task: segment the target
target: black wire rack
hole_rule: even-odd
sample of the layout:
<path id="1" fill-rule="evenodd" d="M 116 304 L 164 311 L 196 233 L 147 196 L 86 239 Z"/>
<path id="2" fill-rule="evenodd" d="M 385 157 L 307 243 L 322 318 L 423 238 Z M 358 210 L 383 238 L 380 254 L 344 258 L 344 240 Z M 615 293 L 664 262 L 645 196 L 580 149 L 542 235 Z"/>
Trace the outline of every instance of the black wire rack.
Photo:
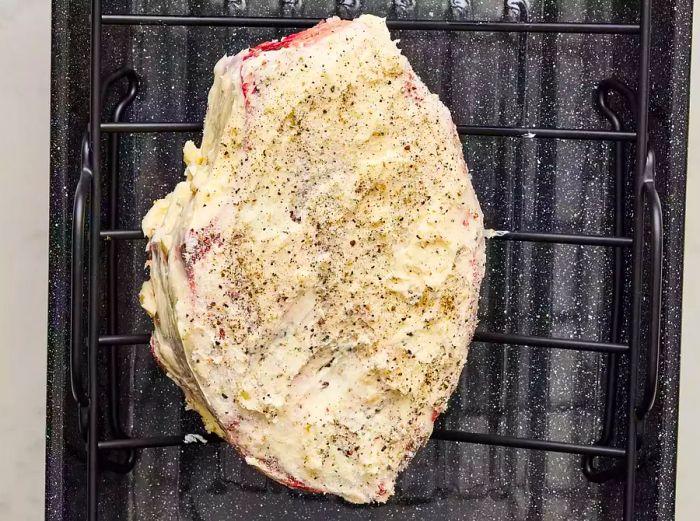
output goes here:
<path id="1" fill-rule="evenodd" d="M 605 407 L 600 439 L 587 445 L 491 434 L 435 429 L 434 439 L 582 455 L 582 471 L 589 480 L 599 483 L 614 478 L 624 479 L 623 521 L 635 520 L 635 489 L 643 424 L 655 401 L 658 384 L 663 235 L 662 207 L 655 185 L 655 158 L 648 136 L 651 0 L 640 0 L 640 24 L 572 23 L 532 23 L 522 16 L 515 22 L 465 22 L 410 20 L 387 20 L 388 28 L 398 30 L 605 34 L 627 35 L 639 39 L 638 82 L 635 92 L 615 79 L 604 80 L 597 86 L 595 104 L 610 123 L 612 130 L 474 126 L 458 125 L 459 135 L 614 141 L 615 200 L 614 235 L 606 236 L 510 231 L 493 238 L 500 241 L 520 241 L 609 247 L 613 249 L 613 287 L 610 337 L 606 340 L 585 340 L 478 331 L 473 341 L 606 353 Z M 83 139 L 82 167 L 74 201 L 73 215 L 70 377 L 72 392 L 79 409 L 80 430 L 87 444 L 87 520 L 98 520 L 98 478 L 101 471 L 130 472 L 139 449 L 186 444 L 185 435 L 129 438 L 119 426 L 116 346 L 149 344 L 148 334 L 121 334 L 116 331 L 116 241 L 144 240 L 141 230 L 116 229 L 118 183 L 117 160 L 120 134 L 146 132 L 184 132 L 201 130 L 201 123 L 164 122 L 132 123 L 120 122 L 125 111 L 137 94 L 138 79 L 133 71 L 122 68 L 104 79 L 101 75 L 102 28 L 106 25 L 154 25 L 256 27 L 295 29 L 311 27 L 321 20 L 308 18 L 174 16 L 102 14 L 102 0 L 93 0 L 91 21 L 90 120 Z M 632 237 L 624 236 L 625 183 L 624 147 L 627 142 L 635 146 Z M 629 372 L 626 387 L 626 434 L 616 444 L 616 393 L 621 356 L 628 359 Z M 632 262 L 629 343 L 622 343 L 625 287 L 624 256 L 630 249 Z M 125 78 L 129 88 L 112 113 L 111 121 L 102 121 L 103 102 L 110 85 Z M 101 145 L 103 134 L 108 137 L 107 148 L 110 187 L 106 230 L 101 225 L 103 210 Z M 98 350 L 110 349 L 107 383 L 107 404 L 99 403 Z M 610 95 L 619 95 L 635 118 L 634 130 L 624 130 L 621 118 L 609 105 Z M 87 386 L 83 386 L 84 376 L 80 361 L 81 346 L 88 344 Z M 99 419 L 105 417 L 110 424 L 111 439 L 100 439 Z M 108 303 L 107 326 L 100 323 L 100 299 L 105 296 Z M 642 302 L 648 302 L 650 313 L 642 321 Z M 612 458 L 613 464 L 597 465 L 596 458 Z M 102 263 L 106 249 L 107 264 Z M 108 284 L 100 284 L 104 275 Z"/>

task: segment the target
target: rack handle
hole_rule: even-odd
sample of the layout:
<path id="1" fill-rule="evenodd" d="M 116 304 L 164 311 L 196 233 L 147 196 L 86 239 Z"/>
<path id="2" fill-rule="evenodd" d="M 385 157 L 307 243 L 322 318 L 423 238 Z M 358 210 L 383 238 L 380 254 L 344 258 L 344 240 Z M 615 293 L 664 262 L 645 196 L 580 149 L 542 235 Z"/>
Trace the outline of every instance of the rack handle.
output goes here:
<path id="1" fill-rule="evenodd" d="M 650 149 L 647 157 L 643 181 L 641 188 L 642 208 L 647 204 L 651 211 L 650 215 L 651 223 L 651 239 L 650 243 L 651 255 L 651 276 L 650 299 L 651 307 L 649 325 L 649 339 L 647 368 L 643 398 L 636 411 L 637 420 L 643 421 L 654 405 L 658 389 L 658 379 L 660 360 L 661 298 L 661 290 L 663 271 L 663 214 L 661 202 L 655 184 L 655 158 L 654 151 Z"/>
<path id="2" fill-rule="evenodd" d="M 82 368 L 80 362 L 81 346 L 85 339 L 83 324 L 84 286 L 83 282 L 85 265 L 87 216 L 87 198 L 91 192 L 92 182 L 92 170 L 88 167 L 89 151 L 85 149 L 87 145 L 84 139 L 83 148 L 83 159 L 80 177 L 76 188 L 73 205 L 71 283 L 71 323 L 70 368 L 70 377 L 71 389 L 73 397 L 80 407 L 88 407 L 88 397 L 82 382 Z"/>

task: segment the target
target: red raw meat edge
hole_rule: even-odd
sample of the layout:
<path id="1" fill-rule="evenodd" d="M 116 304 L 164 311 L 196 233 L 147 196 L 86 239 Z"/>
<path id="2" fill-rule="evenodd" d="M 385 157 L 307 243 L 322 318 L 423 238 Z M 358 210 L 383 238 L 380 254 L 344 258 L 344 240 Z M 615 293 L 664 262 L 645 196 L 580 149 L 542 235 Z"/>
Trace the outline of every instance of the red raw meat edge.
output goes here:
<path id="1" fill-rule="evenodd" d="M 281 482 L 286 486 L 305 492 L 316 493 L 323 493 L 323 491 L 310 487 L 292 477 L 290 477 Z"/>
<path id="2" fill-rule="evenodd" d="M 312 43 L 330 35 L 338 29 L 342 28 L 350 24 L 350 21 L 333 18 L 334 19 L 324 20 L 315 26 L 303 31 L 286 36 L 277 41 L 270 41 L 262 43 L 255 47 L 250 49 L 242 58 L 243 62 L 264 52 L 269 52 L 293 46 L 301 46 L 307 43 Z M 241 80 L 241 87 L 243 95 L 246 100 L 249 90 L 249 84 Z"/>
<path id="3" fill-rule="evenodd" d="M 333 19 L 322 21 L 317 25 L 306 30 L 283 37 L 281 40 L 264 42 L 255 47 L 250 49 L 242 59 L 244 61 L 252 57 L 260 55 L 263 52 L 274 51 L 294 45 L 299 46 L 310 42 L 317 41 L 327 36 L 336 30 L 352 23 L 347 20 Z"/>

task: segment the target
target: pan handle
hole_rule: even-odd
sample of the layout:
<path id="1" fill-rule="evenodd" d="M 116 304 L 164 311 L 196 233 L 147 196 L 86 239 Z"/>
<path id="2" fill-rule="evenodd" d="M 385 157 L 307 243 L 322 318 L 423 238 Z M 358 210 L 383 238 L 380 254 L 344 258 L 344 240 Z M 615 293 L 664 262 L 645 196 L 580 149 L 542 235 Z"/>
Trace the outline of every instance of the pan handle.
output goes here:
<path id="1" fill-rule="evenodd" d="M 658 388 L 658 381 L 660 358 L 661 295 L 661 290 L 663 271 L 663 215 L 661 203 L 655 184 L 655 158 L 653 150 L 650 150 L 647 157 L 644 178 L 641 188 L 642 205 L 647 204 L 650 210 L 651 237 L 650 242 L 651 255 L 650 274 L 651 278 L 650 289 L 649 342 L 647 356 L 647 367 L 643 397 L 635 412 L 639 421 L 643 421 L 653 407 L 655 402 Z"/>
<path id="2" fill-rule="evenodd" d="M 85 257 L 88 247 L 86 243 L 87 215 L 87 200 L 91 191 L 92 179 L 92 172 L 86 162 L 87 157 L 84 151 L 82 169 L 75 193 L 73 206 L 71 282 L 71 332 L 70 361 L 70 381 L 73 398 L 81 408 L 88 406 L 88 397 L 83 384 L 81 363 L 80 362 L 81 348 L 85 340 L 85 335 L 83 325 L 83 313 L 85 289 L 84 285 Z"/>

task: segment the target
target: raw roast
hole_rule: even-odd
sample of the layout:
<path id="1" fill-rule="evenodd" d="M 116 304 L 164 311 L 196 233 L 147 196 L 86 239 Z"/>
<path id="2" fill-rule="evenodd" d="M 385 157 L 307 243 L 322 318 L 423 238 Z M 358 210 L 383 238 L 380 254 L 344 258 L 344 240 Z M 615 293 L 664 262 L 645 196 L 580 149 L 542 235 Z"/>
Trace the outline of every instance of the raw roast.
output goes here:
<path id="1" fill-rule="evenodd" d="M 332 18 L 308 30 L 221 59 L 215 67 L 201 149 L 189 141 L 185 146 L 186 179 L 149 211 L 142 223 L 148 242 L 150 280 L 145 283 L 139 299 L 155 323 L 151 347 L 156 360 L 184 392 L 187 403 L 203 417 L 206 428 L 232 444 L 248 462 L 276 481 L 300 490 L 336 494 L 353 503 L 384 502 L 393 494 L 396 477 L 426 441 L 458 382 L 476 324 L 479 289 L 484 271 L 483 219 L 463 157 L 462 146 L 447 108 L 420 81 L 389 35 L 383 19 L 363 15 L 352 22 Z"/>

